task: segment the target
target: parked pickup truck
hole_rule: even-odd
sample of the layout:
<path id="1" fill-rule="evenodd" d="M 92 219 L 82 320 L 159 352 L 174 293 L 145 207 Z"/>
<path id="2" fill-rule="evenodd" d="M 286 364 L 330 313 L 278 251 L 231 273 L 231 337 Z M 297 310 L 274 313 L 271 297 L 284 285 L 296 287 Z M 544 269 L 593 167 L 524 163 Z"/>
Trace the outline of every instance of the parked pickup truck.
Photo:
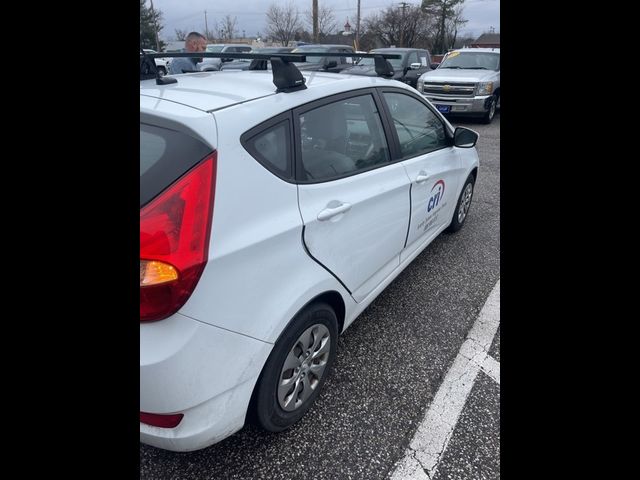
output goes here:
<path id="1" fill-rule="evenodd" d="M 467 48 L 451 51 L 445 56 L 437 69 L 425 72 L 417 81 L 417 90 L 425 96 L 443 114 L 476 116 L 482 118 L 485 123 L 489 123 L 493 120 L 496 110 L 500 108 L 500 48 Z"/>

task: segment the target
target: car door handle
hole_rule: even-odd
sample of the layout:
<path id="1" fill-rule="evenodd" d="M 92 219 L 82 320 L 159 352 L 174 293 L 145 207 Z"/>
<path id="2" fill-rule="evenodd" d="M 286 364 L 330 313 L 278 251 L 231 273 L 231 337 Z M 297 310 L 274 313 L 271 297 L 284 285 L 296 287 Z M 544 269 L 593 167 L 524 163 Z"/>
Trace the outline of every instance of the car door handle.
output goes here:
<path id="1" fill-rule="evenodd" d="M 324 209 L 318 213 L 317 218 L 320 221 L 324 221 L 329 219 L 333 217 L 346 212 L 351 209 L 352 205 L 348 203 L 342 203 L 333 207 L 328 207 Z"/>
<path id="2" fill-rule="evenodd" d="M 416 183 L 422 183 L 426 181 L 430 178 L 430 175 L 428 174 L 424 171 L 420 171 L 418 174 L 418 176 L 416 178 Z"/>

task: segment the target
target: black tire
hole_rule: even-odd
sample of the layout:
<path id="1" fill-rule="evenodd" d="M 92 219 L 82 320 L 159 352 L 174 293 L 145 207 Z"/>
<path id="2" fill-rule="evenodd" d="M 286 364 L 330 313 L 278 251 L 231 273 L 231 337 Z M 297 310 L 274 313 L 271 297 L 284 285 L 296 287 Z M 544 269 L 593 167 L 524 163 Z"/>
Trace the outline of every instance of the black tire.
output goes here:
<path id="1" fill-rule="evenodd" d="M 488 124 L 490 124 L 495 116 L 496 108 L 498 100 L 497 94 L 496 96 L 495 93 L 492 97 L 489 109 L 484 115 L 482 118 L 483 123 Z"/>
<path id="2" fill-rule="evenodd" d="M 452 221 L 445 231 L 451 233 L 459 231 L 462 227 L 467 217 L 473 195 L 475 180 L 474 175 L 470 175 L 466 180 L 459 197 L 453 214 Z"/>
<path id="3" fill-rule="evenodd" d="M 269 431 L 278 432 L 286 429 L 298 421 L 311 406 L 317 397 L 328 375 L 335 359 L 338 334 L 337 319 L 334 310 L 326 303 L 314 303 L 304 308 L 294 319 L 276 343 L 264 367 L 256 386 L 254 410 L 254 418 L 260 426 Z M 285 359 L 299 358 L 300 368 L 285 370 Z M 303 343 L 301 336 L 310 330 L 320 334 L 308 337 L 311 344 L 306 346 L 306 351 L 300 348 Z M 292 389 L 290 395 L 284 394 L 284 400 L 291 399 L 284 408 L 278 392 L 285 392 L 288 388 Z M 316 338 L 319 343 L 315 351 L 318 356 L 314 358 L 314 353 L 309 354 L 310 348 L 314 347 Z M 325 365 L 319 377 L 313 371 Z M 325 340 L 328 332 L 328 348 Z M 283 387 L 278 389 L 282 381 Z M 321 350 L 327 350 L 319 355 Z"/>

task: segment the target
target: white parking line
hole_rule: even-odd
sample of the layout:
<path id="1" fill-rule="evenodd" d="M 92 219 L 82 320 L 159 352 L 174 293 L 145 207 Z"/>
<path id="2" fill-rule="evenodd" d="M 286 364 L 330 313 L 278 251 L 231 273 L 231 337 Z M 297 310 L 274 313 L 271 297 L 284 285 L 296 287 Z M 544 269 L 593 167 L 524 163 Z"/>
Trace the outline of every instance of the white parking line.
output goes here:
<path id="1" fill-rule="evenodd" d="M 395 469 L 390 476 L 391 480 L 431 480 L 436 473 L 438 464 L 447 446 L 478 373 L 481 368 L 499 383 L 499 363 L 487 355 L 499 325 L 500 293 L 500 280 L 498 280 L 461 348 L 427 411 L 424 419 L 418 428 L 403 458 L 396 463 Z"/>
<path id="2" fill-rule="evenodd" d="M 482 364 L 481 369 L 495 381 L 500 385 L 500 363 L 493 358 L 487 355 Z"/>

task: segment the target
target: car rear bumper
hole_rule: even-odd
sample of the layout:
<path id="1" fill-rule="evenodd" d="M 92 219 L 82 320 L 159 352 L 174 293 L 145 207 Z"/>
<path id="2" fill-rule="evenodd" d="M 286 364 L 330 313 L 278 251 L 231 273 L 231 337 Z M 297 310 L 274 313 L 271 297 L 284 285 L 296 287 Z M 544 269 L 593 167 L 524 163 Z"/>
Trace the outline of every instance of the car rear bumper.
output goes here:
<path id="1" fill-rule="evenodd" d="M 185 414 L 180 423 L 174 428 L 162 428 L 140 423 L 140 441 L 158 447 L 175 451 L 187 451 L 200 449 L 223 439 L 243 427 L 254 385 L 272 348 L 271 344 L 209 325 L 176 313 L 168 319 L 151 323 L 140 323 L 140 412 L 160 414 Z"/>

